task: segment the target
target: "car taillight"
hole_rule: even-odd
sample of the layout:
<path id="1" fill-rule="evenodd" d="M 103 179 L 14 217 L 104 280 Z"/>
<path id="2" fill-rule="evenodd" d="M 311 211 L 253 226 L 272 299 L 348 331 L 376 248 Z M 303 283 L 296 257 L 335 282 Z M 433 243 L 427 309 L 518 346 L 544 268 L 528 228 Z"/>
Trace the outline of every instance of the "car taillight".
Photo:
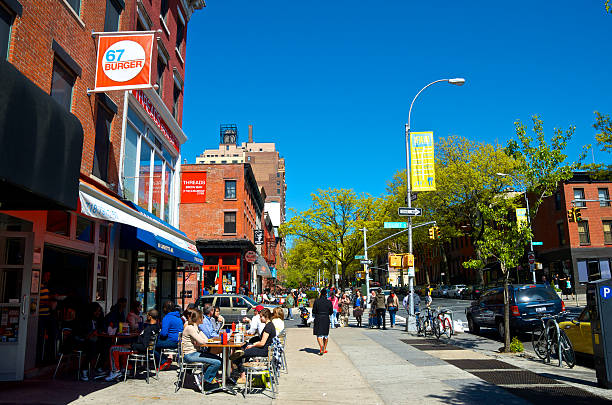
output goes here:
<path id="1" fill-rule="evenodd" d="M 520 316 L 520 314 L 518 306 L 515 305 L 510 307 L 511 315 L 514 316 Z"/>
<path id="2" fill-rule="evenodd" d="M 565 312 L 566 309 L 564 301 L 562 299 L 561 306 L 561 311 L 564 312 Z"/>

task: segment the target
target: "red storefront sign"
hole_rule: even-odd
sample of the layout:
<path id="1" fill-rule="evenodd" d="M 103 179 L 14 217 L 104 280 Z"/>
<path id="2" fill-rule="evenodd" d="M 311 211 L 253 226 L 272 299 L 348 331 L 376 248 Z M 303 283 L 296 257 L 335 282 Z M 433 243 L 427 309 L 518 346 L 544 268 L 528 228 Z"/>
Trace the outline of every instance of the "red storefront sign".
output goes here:
<path id="1" fill-rule="evenodd" d="M 172 133 L 163 119 L 153 104 L 145 94 L 142 90 L 132 90 L 132 93 L 136 99 L 143 107 L 149 116 L 154 122 L 164 136 L 174 147 L 178 152 L 180 149 L 180 145 L 176 136 Z"/>
<path id="2" fill-rule="evenodd" d="M 202 203 L 206 202 L 206 172 L 183 172 L 181 180 L 181 203 Z"/>

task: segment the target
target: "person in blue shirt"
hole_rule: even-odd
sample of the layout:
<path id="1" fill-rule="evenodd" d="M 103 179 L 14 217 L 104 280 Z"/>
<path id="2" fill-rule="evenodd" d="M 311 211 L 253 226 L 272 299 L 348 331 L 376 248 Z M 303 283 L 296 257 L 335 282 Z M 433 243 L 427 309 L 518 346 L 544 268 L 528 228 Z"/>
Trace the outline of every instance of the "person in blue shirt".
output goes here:
<path id="1" fill-rule="evenodd" d="M 171 364 L 171 359 L 162 359 L 161 354 L 162 349 L 177 349 L 178 347 L 179 334 L 183 331 L 184 324 L 179 311 L 175 309 L 175 304 L 171 301 L 166 301 L 163 307 L 163 312 L 167 315 L 163 316 L 161 329 L 156 346 L 156 357 L 160 360 L 161 364 L 159 370 L 166 370 Z"/>
<path id="2" fill-rule="evenodd" d="M 202 323 L 198 325 L 199 330 L 203 332 L 206 336 L 209 339 L 220 336 L 218 332 L 213 324 L 211 316 L 212 316 L 214 309 L 210 304 L 206 304 L 202 310 L 203 316 Z"/>

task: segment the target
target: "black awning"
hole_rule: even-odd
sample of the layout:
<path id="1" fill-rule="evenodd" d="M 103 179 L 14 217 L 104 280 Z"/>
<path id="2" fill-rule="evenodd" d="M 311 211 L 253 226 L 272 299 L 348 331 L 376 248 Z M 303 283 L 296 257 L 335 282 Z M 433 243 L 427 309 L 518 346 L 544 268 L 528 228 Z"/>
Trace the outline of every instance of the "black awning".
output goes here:
<path id="1" fill-rule="evenodd" d="M 80 121 L 56 102 L 51 96 L 43 91 L 8 62 L 0 60 L 0 131 L 0 209 L 4 210 L 77 209 L 80 167 L 83 144 L 83 131 Z"/>
<path id="2" fill-rule="evenodd" d="M 198 249 L 201 253 L 211 253 L 232 250 L 238 250 L 242 252 L 253 250 L 257 250 L 255 246 L 249 239 L 232 239 L 210 240 L 199 239 L 195 241 Z"/>

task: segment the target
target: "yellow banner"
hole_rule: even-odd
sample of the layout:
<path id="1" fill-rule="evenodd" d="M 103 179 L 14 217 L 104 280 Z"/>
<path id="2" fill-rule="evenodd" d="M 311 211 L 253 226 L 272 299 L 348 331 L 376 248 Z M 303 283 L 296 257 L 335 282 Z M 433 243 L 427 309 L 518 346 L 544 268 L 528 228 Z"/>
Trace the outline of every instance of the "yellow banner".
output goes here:
<path id="1" fill-rule="evenodd" d="M 519 228 L 525 227 L 529 225 L 528 224 L 527 212 L 526 208 L 517 208 L 516 210 L 517 224 Z"/>
<path id="2" fill-rule="evenodd" d="M 433 132 L 412 132 L 410 135 L 410 167 L 411 189 L 416 192 L 421 191 L 432 191 L 436 190 L 435 181 L 434 150 L 434 145 Z"/>

